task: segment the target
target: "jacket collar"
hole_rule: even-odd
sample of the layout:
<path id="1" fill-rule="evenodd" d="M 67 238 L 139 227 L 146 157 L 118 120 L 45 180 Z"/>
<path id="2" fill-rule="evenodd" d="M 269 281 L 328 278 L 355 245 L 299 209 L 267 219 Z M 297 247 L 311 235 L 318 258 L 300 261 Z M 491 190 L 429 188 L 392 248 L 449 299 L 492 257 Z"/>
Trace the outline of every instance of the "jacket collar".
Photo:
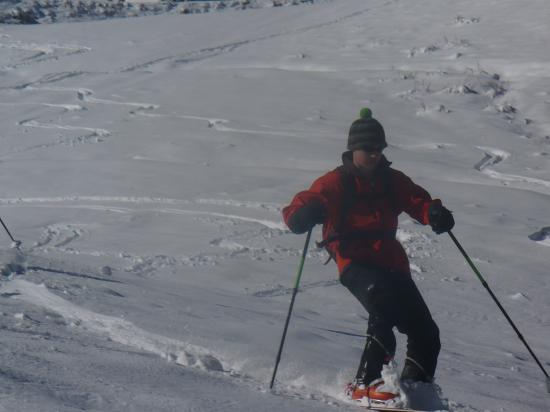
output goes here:
<path id="1" fill-rule="evenodd" d="M 347 151 L 342 154 L 342 161 L 344 170 L 349 173 L 355 176 L 359 177 L 363 177 L 360 171 L 353 163 L 353 158 L 352 151 Z M 387 170 L 392 163 L 388 161 L 386 157 L 383 154 L 381 160 L 376 169 L 375 174 L 378 175 L 383 171 Z"/>

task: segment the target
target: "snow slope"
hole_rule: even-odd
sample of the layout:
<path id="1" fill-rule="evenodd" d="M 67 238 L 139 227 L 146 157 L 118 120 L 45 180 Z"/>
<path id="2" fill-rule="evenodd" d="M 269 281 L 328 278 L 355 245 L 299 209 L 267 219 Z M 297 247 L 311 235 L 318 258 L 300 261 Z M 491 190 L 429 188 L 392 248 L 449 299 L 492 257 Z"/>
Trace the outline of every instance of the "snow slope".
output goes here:
<path id="1" fill-rule="evenodd" d="M 339 284 L 334 266 L 322 266 L 327 254 L 314 248 L 310 250 L 274 393 L 267 390 L 304 239 L 287 232 L 279 212 L 295 193 L 338 164 L 348 128 L 362 106 L 369 106 L 385 127 L 389 139 L 388 158 L 453 210 L 457 224 L 454 231 L 548 370 L 550 366 L 549 244 L 550 154 L 548 9 L 546 2 L 447 0 L 392 1 L 336 0 L 310 5 L 194 15 L 168 15 L 119 20 L 27 26 L 0 26 L 0 188 L 0 214 L 16 238 L 24 241 L 21 253 L 10 249 L 8 236 L 0 255 L 5 271 L 0 284 L 1 324 L 0 410 L 43 411 L 227 411 L 356 411 L 344 398 L 341 390 L 353 374 L 362 349 L 367 314 Z M 447 236 L 438 236 L 403 215 L 398 236 L 406 248 L 414 276 L 441 329 L 443 346 L 436 378 L 452 411 L 546 411 L 550 406 L 541 373 Z M 399 337 L 398 363 L 403 359 L 403 337 Z"/>

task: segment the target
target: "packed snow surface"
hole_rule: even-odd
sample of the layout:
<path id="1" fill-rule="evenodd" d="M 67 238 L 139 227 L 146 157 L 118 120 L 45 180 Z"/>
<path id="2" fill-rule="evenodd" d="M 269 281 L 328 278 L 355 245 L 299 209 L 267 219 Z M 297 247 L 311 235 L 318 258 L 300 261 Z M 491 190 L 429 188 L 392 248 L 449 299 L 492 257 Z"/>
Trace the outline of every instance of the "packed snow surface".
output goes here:
<path id="1" fill-rule="evenodd" d="M 310 247 L 274 391 L 268 388 L 305 237 L 289 233 L 281 220 L 281 208 L 320 175 L 339 165 L 349 126 L 362 106 L 369 106 L 385 127 L 389 143 L 386 157 L 455 213 L 455 233 L 546 368 L 550 370 L 550 115 L 550 32 L 547 0 L 483 2 L 471 0 L 334 0 L 296 6 L 193 15 L 172 14 L 125 19 L 27 26 L 0 25 L 0 215 L 15 238 L 22 241 L 21 250 L 12 249 L 6 233 L 0 255 L 2 274 L 0 282 L 0 411 L 361 411 L 345 399 L 342 388 L 353 377 L 363 346 L 367 314 L 339 282 L 333 263 L 325 266 L 326 252 Z M 508 411 L 539 412 L 550 410 L 543 375 L 447 235 L 438 236 L 403 214 L 398 235 L 410 258 L 412 274 L 440 326 L 443 345 L 436 378 L 444 402 L 454 412 Z M 398 335 L 397 365 L 403 365 L 405 339 Z"/>

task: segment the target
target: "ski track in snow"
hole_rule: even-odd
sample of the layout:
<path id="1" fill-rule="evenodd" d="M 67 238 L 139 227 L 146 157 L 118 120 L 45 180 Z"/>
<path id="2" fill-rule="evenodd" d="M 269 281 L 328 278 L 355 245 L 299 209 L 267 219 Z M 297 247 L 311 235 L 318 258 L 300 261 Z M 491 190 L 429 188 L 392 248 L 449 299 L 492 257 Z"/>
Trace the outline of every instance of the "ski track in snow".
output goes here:
<path id="1" fill-rule="evenodd" d="M 228 206 L 241 207 L 255 209 L 261 209 L 273 212 L 280 213 L 281 209 L 279 205 L 272 203 L 266 203 L 250 201 L 245 201 L 226 199 L 206 199 L 200 198 L 195 200 L 196 203 L 201 204 L 213 205 Z"/>
<path id="2" fill-rule="evenodd" d="M 296 136 L 296 133 L 277 131 L 259 130 L 241 129 L 233 128 L 226 126 L 221 122 L 216 122 L 218 123 L 214 123 L 213 127 L 217 130 L 221 132 L 230 132 L 246 134 L 250 134 L 257 135 L 262 134 L 266 135 L 279 136 L 292 137 Z"/>
<path id="3" fill-rule="evenodd" d="M 175 68 L 181 65 L 201 61 L 227 53 L 232 51 L 243 45 L 251 43 L 253 41 L 242 41 L 213 47 L 204 48 L 194 51 L 187 52 L 177 56 L 169 56 L 163 57 L 121 69 L 118 71 L 125 73 L 146 69 L 164 62 L 171 62 L 170 67 Z"/>
<path id="4" fill-rule="evenodd" d="M 169 361 L 184 366 L 196 367 L 208 371 L 223 371 L 223 366 L 220 360 L 209 351 L 203 348 L 171 338 L 148 332 L 123 319 L 104 315 L 82 308 L 64 299 L 49 291 L 45 285 L 39 285 L 20 279 L 15 279 L 2 286 L 3 293 L 13 294 L 14 298 L 59 314 L 70 323 L 71 327 L 100 335 L 129 347 L 156 354 Z"/>
<path id="5" fill-rule="evenodd" d="M 25 82 L 9 87 L 0 88 L 0 90 L 4 89 L 13 90 L 28 90 L 41 89 L 35 85 L 50 84 L 60 82 L 69 79 L 85 75 L 92 74 L 91 72 L 82 71 L 78 70 L 72 71 L 67 71 L 51 73 L 46 74 L 35 80 Z"/>
<path id="6" fill-rule="evenodd" d="M 89 47 L 72 44 L 59 45 L 54 43 L 50 44 L 28 43 L 14 40 L 10 40 L 7 42 L 0 42 L 0 48 L 9 49 L 33 53 L 32 55 L 21 59 L 18 63 L 3 65 L 0 69 L 6 71 L 13 70 L 32 65 L 52 60 L 57 60 L 64 57 L 91 52 L 93 50 Z"/>
<path id="7" fill-rule="evenodd" d="M 95 91 L 85 88 L 59 87 L 48 86 L 38 87 L 31 85 L 27 85 L 23 87 L 25 90 L 36 91 L 70 92 L 72 93 L 76 93 L 78 100 L 87 103 L 95 104 L 114 105 L 134 107 L 145 110 L 150 110 L 159 109 L 158 105 L 151 103 L 129 102 L 104 99 L 93 97 Z"/>
<path id="8" fill-rule="evenodd" d="M 174 205 L 191 204 L 192 202 L 188 200 L 167 198 L 149 197 L 121 196 L 60 196 L 56 197 L 30 197 L 8 198 L 0 198 L 0 204 L 6 205 L 27 204 L 59 203 L 70 202 L 107 202 L 122 203 L 145 204 L 165 204 Z"/>
<path id="9" fill-rule="evenodd" d="M 232 42 L 216 46 L 208 47 L 183 53 L 178 55 L 165 56 L 119 69 L 123 73 L 146 69 L 162 63 L 169 63 L 170 68 L 176 68 L 181 65 L 201 61 L 219 56 L 233 51 L 243 46 L 287 36 L 299 34 L 317 30 L 345 22 L 349 20 L 363 15 L 373 10 L 372 6 L 332 20 L 301 28 L 258 37 L 254 39 L 250 39 Z M 389 1 L 377 7 L 382 8 L 395 1 Z"/>
<path id="10" fill-rule="evenodd" d="M 157 118 L 175 118 L 187 120 L 198 120 L 207 122 L 208 126 L 220 132 L 291 137 L 296 136 L 298 132 L 286 131 L 236 128 L 227 126 L 230 122 L 226 119 L 202 117 L 203 116 L 150 113 L 149 110 L 156 110 L 160 108 L 158 104 L 126 101 L 118 101 L 93 97 L 94 91 L 87 88 L 58 87 L 48 86 L 38 87 L 32 84 L 47 82 L 39 81 L 34 83 L 20 86 L 21 89 L 33 91 L 73 92 L 77 94 L 77 99 L 82 103 L 124 106 L 129 106 L 137 109 L 129 113 L 142 116 Z M 96 137 L 109 137 L 112 133 L 105 129 L 74 126 L 40 122 L 34 119 L 18 121 L 19 126 L 50 129 L 67 130 L 71 131 L 78 130 L 91 131 L 92 135 L 63 138 L 50 143 L 25 147 L 15 148 L 0 155 L 4 157 L 12 154 L 62 145 L 68 145 L 72 146 L 83 143 L 101 143 Z M 4 102 L 0 105 L 10 106 L 17 105 L 40 105 L 48 107 L 61 108 L 65 111 L 82 111 L 87 109 L 79 104 L 35 103 L 14 103 Z M 62 79 L 73 74 L 62 74 Z M 57 78 L 54 80 L 48 82 L 57 81 Z"/>
<path id="11" fill-rule="evenodd" d="M 5 157 L 13 154 L 25 152 L 38 149 L 45 149 L 61 145 L 74 146 L 79 144 L 92 143 L 101 143 L 103 138 L 111 136 L 112 132 L 108 130 L 100 128 L 87 127 L 56 124 L 52 122 L 40 122 L 34 119 L 18 121 L 18 125 L 26 127 L 72 131 L 87 131 L 92 133 L 82 136 L 73 136 L 65 138 L 61 138 L 48 143 L 14 148 L 1 154 L 0 157 Z M 56 87 L 49 86 L 37 87 L 31 84 L 21 86 L 21 90 L 42 91 L 67 92 L 76 93 L 77 99 L 83 103 L 134 107 L 140 110 L 154 110 L 159 108 L 159 106 L 151 103 L 129 102 L 95 98 L 92 90 L 84 88 Z M 0 105 L 8 106 L 31 105 L 40 105 L 48 107 L 61 108 L 66 112 L 87 110 L 84 106 L 77 104 L 33 103 L 16 103 L 2 102 Z M 69 73 L 52 78 L 50 76 L 49 81 L 39 81 L 34 83 L 43 83 L 56 81 L 73 76 Z"/>
<path id="12" fill-rule="evenodd" d="M 57 124 L 52 122 L 41 122 L 34 119 L 26 119 L 18 122 L 17 124 L 22 127 L 26 127 L 59 130 L 89 132 L 89 134 L 77 136 L 62 137 L 50 142 L 28 146 L 15 147 L 8 151 L 0 154 L 0 157 L 7 157 L 14 154 L 26 152 L 39 149 L 45 149 L 63 145 L 68 146 L 73 146 L 83 144 L 90 144 L 101 143 L 103 138 L 111 136 L 111 131 L 105 129 L 89 127 Z M 143 104 L 128 102 L 117 102 L 91 98 L 93 91 L 86 89 L 81 89 L 57 87 L 36 87 L 29 84 L 20 87 L 20 89 L 27 90 L 65 91 L 76 92 L 79 100 L 90 103 L 117 104 L 134 106 L 149 109 L 158 107 L 154 105 Z M 64 112 L 82 111 L 87 109 L 80 104 L 36 103 L 31 102 L 17 103 L 2 102 L 0 105 L 5 106 L 29 106 L 36 105 L 63 109 Z M 47 83 L 66 79 L 75 75 L 74 71 L 52 75 L 47 75 L 32 84 Z"/>
<path id="13" fill-rule="evenodd" d="M 213 127 L 219 123 L 226 123 L 230 121 L 225 119 L 211 118 L 206 117 L 191 115 L 183 115 L 169 114 L 153 113 L 141 111 L 138 111 L 133 114 L 147 117 L 156 118 L 173 118 L 189 120 L 197 120 L 204 121 L 208 122 L 209 127 Z"/>
<path id="14" fill-rule="evenodd" d="M 220 132 L 248 134 L 259 135 L 259 134 L 268 135 L 290 137 L 296 136 L 296 132 L 292 132 L 269 130 L 256 130 L 233 128 L 226 125 L 230 123 L 228 119 L 212 118 L 190 115 L 176 115 L 152 113 L 146 111 L 160 109 L 158 104 L 126 101 L 118 101 L 93 97 L 95 91 L 85 88 L 58 87 L 48 86 L 39 87 L 29 84 L 20 87 L 25 90 L 36 91 L 71 92 L 76 94 L 78 100 L 82 103 L 122 106 L 137 108 L 131 114 L 156 118 L 177 118 L 187 120 L 198 120 L 207 122 L 208 126 Z M 91 135 L 62 138 L 49 143 L 25 147 L 15 148 L 7 152 L 0 154 L 3 157 L 18 153 L 64 145 L 72 146 L 84 143 L 101 143 L 99 138 L 111 136 L 112 132 L 106 129 L 74 126 L 40 122 L 34 119 L 18 121 L 19 126 L 28 127 L 74 131 L 79 130 L 90 131 Z M 61 108 L 65 111 L 82 111 L 87 109 L 79 104 L 35 103 L 14 103 L 4 102 L 0 105 L 10 106 L 17 105 L 40 105 L 48 107 Z"/>
<path id="15" fill-rule="evenodd" d="M 0 205 L 40 205 L 45 207 L 68 207 L 89 208 L 95 210 L 113 211 L 123 213 L 138 211 L 138 209 L 123 208 L 101 205 L 75 205 L 65 204 L 59 205 L 59 203 L 90 202 L 125 203 L 140 205 L 147 204 L 181 205 L 184 204 L 194 204 L 191 201 L 178 199 L 146 197 L 100 196 L 69 196 L 65 197 L 50 197 L 0 199 Z M 180 215 L 186 215 L 209 216 L 259 224 L 270 229 L 286 231 L 287 229 L 282 221 L 275 221 L 225 213 L 186 209 L 164 208 L 151 208 L 147 209 L 139 209 L 139 211 L 146 211 Z M 242 205 L 246 204 L 250 207 L 275 211 L 272 207 L 266 206 L 259 202 L 244 202 L 228 200 L 200 199 L 195 203 L 202 204 L 209 204 Z M 46 203 L 54 203 L 50 206 Z"/>
<path id="16" fill-rule="evenodd" d="M 92 97 L 93 91 L 86 89 L 77 89 L 77 96 L 79 100 L 90 103 L 112 105 L 118 105 L 136 107 L 140 109 L 144 109 L 148 110 L 155 109 L 159 108 L 159 106 L 154 104 L 134 102 L 124 102 L 116 101 L 105 99 L 100 99 Z"/>
<path id="17" fill-rule="evenodd" d="M 195 267 L 217 265 L 224 260 L 244 257 L 251 260 L 270 259 L 282 259 L 286 257 L 299 255 L 300 250 L 269 245 L 269 239 L 287 232 L 286 226 L 282 222 L 223 212 L 201 210 L 199 206 L 208 205 L 214 207 L 257 210 L 280 216 L 279 206 L 273 204 L 227 199 L 196 199 L 192 201 L 180 199 L 146 197 L 102 196 L 67 196 L 65 197 L 47 197 L 0 199 L 0 206 L 18 205 L 19 207 L 80 209 L 128 215 L 144 213 L 192 216 L 209 225 L 213 223 L 219 226 L 232 221 L 231 227 L 238 223 L 251 223 L 257 226 L 242 233 L 235 233 L 219 238 L 214 239 L 209 242 L 211 250 L 188 256 L 175 256 L 155 255 L 149 256 L 137 255 L 125 250 L 85 250 L 73 247 L 73 242 L 90 238 L 98 225 L 73 223 L 59 223 L 45 227 L 39 240 L 33 243 L 30 251 L 43 253 L 60 252 L 67 255 L 101 257 L 124 261 L 122 270 L 142 276 L 150 276 L 160 270 L 167 270 L 171 273 L 178 273 L 178 267 L 185 266 Z M 199 209 L 177 208 L 172 206 L 197 205 Z M 320 258 L 323 253 L 312 251 L 310 257 Z M 160 207 L 150 207 L 156 204 Z M 259 247 L 251 245 L 264 245 Z"/>
<path id="18" fill-rule="evenodd" d="M 245 129 L 230 127 L 226 125 L 230 123 L 230 120 L 217 118 L 213 118 L 191 115 L 166 114 L 145 112 L 146 111 L 136 111 L 131 114 L 153 118 L 165 118 L 189 120 L 198 120 L 207 122 L 208 126 L 220 132 L 235 133 L 258 135 L 265 135 L 289 137 L 294 137 L 299 134 L 307 133 L 311 133 L 306 131 L 290 131 L 272 130 L 250 129 Z"/>
<path id="19" fill-rule="evenodd" d="M 111 132 L 105 129 L 86 127 L 80 126 L 60 125 L 52 123 L 46 123 L 40 122 L 33 120 L 24 120 L 17 123 L 20 124 L 18 125 L 25 127 L 41 128 L 46 129 L 53 129 L 74 131 L 78 131 L 82 130 L 91 132 L 93 136 L 106 137 L 110 136 Z"/>
<path id="20" fill-rule="evenodd" d="M 0 153 L 0 158 L 5 158 L 11 155 L 30 151 L 40 149 L 45 149 L 60 146 L 75 146 L 81 144 L 94 144 L 102 142 L 101 138 L 94 133 L 93 134 L 81 136 L 62 138 L 53 141 L 48 143 L 41 144 L 28 146 L 16 147 L 6 152 Z"/>
<path id="21" fill-rule="evenodd" d="M 546 188 L 550 188 L 550 181 L 526 176 L 501 173 L 494 170 L 490 167 L 507 160 L 511 155 L 511 153 L 497 148 L 481 147 L 476 147 L 485 152 L 485 157 L 476 164 L 474 168 L 484 174 L 507 185 L 510 183 L 525 183 L 537 186 L 541 186 Z"/>
<path id="22" fill-rule="evenodd" d="M 7 107 L 16 106 L 43 106 L 48 107 L 59 108 L 63 109 L 68 112 L 77 111 L 81 111 L 85 110 L 84 106 L 72 104 L 64 104 L 44 103 L 38 102 L 34 103 L 32 102 L 20 103 L 0 102 L 0 106 L 9 106 Z"/>
<path id="23" fill-rule="evenodd" d="M 526 183 L 531 185 L 540 186 L 550 189 L 550 181 L 545 180 L 526 176 L 509 174 L 502 173 L 489 169 L 484 169 L 483 173 L 494 179 L 498 180 L 502 182 L 506 185 L 510 183 Z"/>

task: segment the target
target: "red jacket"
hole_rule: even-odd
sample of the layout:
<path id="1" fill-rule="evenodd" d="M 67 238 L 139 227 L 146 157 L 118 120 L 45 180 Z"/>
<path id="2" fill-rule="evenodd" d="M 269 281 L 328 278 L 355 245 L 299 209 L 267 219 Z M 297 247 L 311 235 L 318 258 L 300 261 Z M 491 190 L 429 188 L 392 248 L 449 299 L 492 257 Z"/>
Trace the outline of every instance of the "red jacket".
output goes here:
<path id="1" fill-rule="evenodd" d="M 428 210 L 431 203 L 441 201 L 432 199 L 428 192 L 416 184 L 403 173 L 389 167 L 391 163 L 383 156 L 372 182 L 364 178 L 353 164 L 350 151 L 343 154 L 343 165 L 317 179 L 308 190 L 298 193 L 289 205 L 283 209 L 283 216 L 287 226 L 292 215 L 303 206 L 312 201 L 321 201 L 326 213 L 323 225 L 323 240 L 336 239 L 325 246 L 335 259 L 341 275 L 350 263 L 362 263 L 382 268 L 410 274 L 409 261 L 403 248 L 395 236 L 399 214 L 404 211 L 422 224 L 429 224 Z M 349 189 L 352 184 L 351 200 L 345 201 L 346 196 L 350 197 Z M 346 217 L 342 217 L 342 208 L 347 208 Z M 346 174 L 350 183 L 346 184 Z"/>

